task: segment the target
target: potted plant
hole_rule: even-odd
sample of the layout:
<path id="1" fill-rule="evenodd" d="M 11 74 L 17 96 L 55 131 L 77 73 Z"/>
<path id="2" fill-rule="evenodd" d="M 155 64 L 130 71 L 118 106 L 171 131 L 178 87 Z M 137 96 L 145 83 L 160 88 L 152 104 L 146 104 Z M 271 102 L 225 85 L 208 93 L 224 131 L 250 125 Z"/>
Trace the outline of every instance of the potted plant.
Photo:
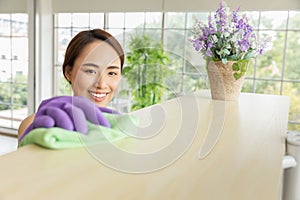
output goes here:
<path id="1" fill-rule="evenodd" d="M 248 18 L 244 15 L 239 15 L 239 7 L 236 11 L 231 11 L 224 1 L 220 1 L 220 6 L 213 15 L 208 17 L 208 23 L 206 24 L 199 20 L 196 20 L 192 30 L 193 36 L 191 41 L 196 51 L 201 53 L 207 61 L 207 69 L 212 98 L 222 100 L 237 100 L 242 87 L 245 74 L 248 68 L 249 60 L 256 57 L 257 55 L 262 54 L 264 50 L 269 42 L 270 38 L 268 38 L 258 43 L 253 27 L 250 24 Z"/>
<path id="2" fill-rule="evenodd" d="M 164 96 L 168 95 L 168 88 L 164 87 L 163 81 L 168 77 L 174 73 L 167 64 L 169 63 L 169 59 L 168 55 L 164 50 L 161 43 L 157 42 L 148 35 L 133 35 L 130 40 L 129 45 L 129 50 L 126 54 L 126 66 L 123 70 L 122 74 L 126 81 L 129 87 L 129 90 L 123 90 L 122 94 L 127 93 L 127 95 L 131 96 L 131 111 L 137 110 L 154 104 L 160 103 L 163 99 Z"/>

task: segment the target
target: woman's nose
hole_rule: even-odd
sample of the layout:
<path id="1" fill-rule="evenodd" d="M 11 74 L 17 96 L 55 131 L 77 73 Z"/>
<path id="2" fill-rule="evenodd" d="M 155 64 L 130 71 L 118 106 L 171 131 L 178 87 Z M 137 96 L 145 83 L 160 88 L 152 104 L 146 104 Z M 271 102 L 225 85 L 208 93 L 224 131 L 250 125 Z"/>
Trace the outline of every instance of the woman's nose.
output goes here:
<path id="1" fill-rule="evenodd" d="M 105 77 L 102 73 L 101 75 L 99 75 L 95 82 L 96 86 L 96 87 L 102 89 L 107 87 L 105 86 L 107 86 Z"/>

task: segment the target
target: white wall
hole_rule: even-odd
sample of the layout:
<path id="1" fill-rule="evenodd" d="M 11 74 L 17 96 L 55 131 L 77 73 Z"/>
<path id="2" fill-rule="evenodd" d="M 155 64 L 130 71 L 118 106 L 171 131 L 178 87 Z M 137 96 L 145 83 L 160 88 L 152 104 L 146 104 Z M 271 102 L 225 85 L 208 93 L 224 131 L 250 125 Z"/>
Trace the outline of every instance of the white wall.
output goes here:
<path id="1" fill-rule="evenodd" d="M 218 7 L 220 0 L 83 0 L 53 0 L 53 12 L 114 12 L 131 11 L 135 12 L 140 11 L 169 11 L 173 12 L 178 11 L 210 11 L 214 10 Z M 280 10 L 300 10 L 300 0 L 271 0 L 227 0 L 226 3 L 233 9 L 239 6 L 241 7 L 241 10 L 249 11 L 254 10 L 260 11 L 273 10 L 273 11 Z"/>
<path id="2" fill-rule="evenodd" d="M 44 0 L 45 2 L 52 3 L 52 8 L 53 12 L 108 12 L 137 11 L 169 11 L 173 12 L 178 11 L 208 11 L 215 10 L 218 6 L 220 0 Z M 245 10 L 249 11 L 254 10 L 260 11 L 273 10 L 273 11 L 280 10 L 300 10 L 300 0 L 253 0 L 226 0 L 226 3 L 232 8 L 241 7 L 241 10 Z M 0 13 L 11 12 L 27 12 L 28 6 L 27 0 L 0 0 Z"/>
<path id="3" fill-rule="evenodd" d="M 27 0 L 0 0 L 0 13 L 13 13 L 11 12 L 20 13 L 26 13 L 27 11 Z"/>

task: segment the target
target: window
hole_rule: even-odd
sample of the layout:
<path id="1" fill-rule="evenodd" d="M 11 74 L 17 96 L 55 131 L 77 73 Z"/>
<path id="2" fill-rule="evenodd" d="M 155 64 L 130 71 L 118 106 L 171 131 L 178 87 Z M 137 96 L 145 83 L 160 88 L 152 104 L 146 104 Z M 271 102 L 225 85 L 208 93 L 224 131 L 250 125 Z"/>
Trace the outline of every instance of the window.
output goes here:
<path id="1" fill-rule="evenodd" d="M 137 33 L 148 34 L 157 41 L 162 41 L 165 49 L 168 53 L 172 61 L 172 66 L 176 70 L 178 79 L 174 80 L 170 80 L 172 83 L 172 89 L 179 93 L 186 93 L 200 89 L 208 89 L 205 67 L 205 61 L 194 51 L 189 39 L 191 35 L 190 31 L 193 23 L 194 18 L 206 19 L 209 13 L 205 12 L 196 13 L 186 12 L 168 12 L 164 13 L 158 12 L 115 12 L 113 13 L 62 13 L 56 14 L 55 33 L 56 34 L 57 56 L 56 62 L 58 82 L 65 82 L 60 69 L 63 61 L 63 54 L 69 41 L 78 31 L 88 28 L 102 28 L 107 30 L 115 36 L 122 44 L 126 53 L 131 36 Z M 300 130 L 300 70 L 299 66 L 300 60 L 300 53 L 298 50 L 300 43 L 300 11 L 252 11 L 247 13 L 259 36 L 269 35 L 272 36 L 272 45 L 263 56 L 258 57 L 255 62 L 251 62 L 242 91 L 245 92 L 284 95 L 290 96 L 291 102 L 289 118 L 289 130 Z M 59 94 L 69 93 L 70 89 L 67 83 L 57 88 Z"/>
<path id="2" fill-rule="evenodd" d="M 3 127 L 11 129 L 17 129 L 21 121 L 28 115 L 27 108 L 27 90 L 28 68 L 28 15 L 17 13 L 15 14 L 0 14 L 0 88 L 0 127 Z"/>
<path id="3" fill-rule="evenodd" d="M 69 13 L 62 13 L 55 16 L 55 26 L 54 30 L 55 34 L 55 46 L 56 52 L 54 52 L 55 62 L 54 61 L 55 69 L 55 79 L 57 88 L 55 88 L 57 95 L 71 94 L 71 88 L 68 82 L 64 78 L 61 67 L 63 63 L 65 50 L 66 50 L 67 46 L 71 39 L 73 37 L 79 32 L 83 30 L 95 28 L 104 28 L 104 13 L 73 13 L 75 14 Z"/>

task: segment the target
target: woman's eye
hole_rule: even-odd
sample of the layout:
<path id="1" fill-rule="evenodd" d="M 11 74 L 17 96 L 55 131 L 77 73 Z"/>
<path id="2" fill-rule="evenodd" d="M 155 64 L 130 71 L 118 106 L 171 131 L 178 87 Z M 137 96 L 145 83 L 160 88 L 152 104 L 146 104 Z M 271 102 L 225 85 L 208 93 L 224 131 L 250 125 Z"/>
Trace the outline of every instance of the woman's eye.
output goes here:
<path id="1" fill-rule="evenodd" d="M 94 70 L 88 69 L 90 70 L 85 70 L 86 73 L 92 74 L 96 74 L 96 71 Z"/>
<path id="2" fill-rule="evenodd" d="M 118 74 L 115 72 L 109 72 L 108 74 L 111 76 L 116 76 Z"/>

